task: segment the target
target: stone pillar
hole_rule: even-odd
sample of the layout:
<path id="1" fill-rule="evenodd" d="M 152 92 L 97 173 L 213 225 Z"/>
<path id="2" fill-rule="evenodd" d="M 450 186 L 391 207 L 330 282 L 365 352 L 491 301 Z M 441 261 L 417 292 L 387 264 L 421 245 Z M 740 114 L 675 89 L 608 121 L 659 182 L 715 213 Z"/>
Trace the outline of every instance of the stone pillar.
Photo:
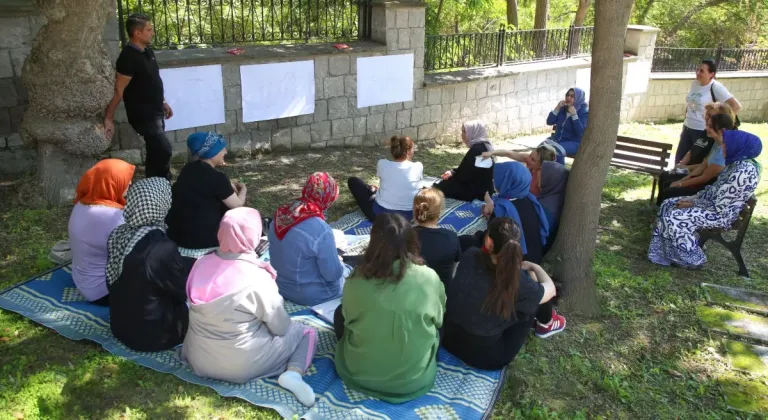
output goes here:
<path id="1" fill-rule="evenodd" d="M 639 25 L 629 25 L 626 32 L 624 50 L 625 54 L 630 54 L 636 57 L 625 60 L 624 67 L 623 99 L 622 99 L 621 122 L 633 121 L 639 114 L 639 106 L 648 89 L 656 39 L 660 29 L 654 27 Z"/>

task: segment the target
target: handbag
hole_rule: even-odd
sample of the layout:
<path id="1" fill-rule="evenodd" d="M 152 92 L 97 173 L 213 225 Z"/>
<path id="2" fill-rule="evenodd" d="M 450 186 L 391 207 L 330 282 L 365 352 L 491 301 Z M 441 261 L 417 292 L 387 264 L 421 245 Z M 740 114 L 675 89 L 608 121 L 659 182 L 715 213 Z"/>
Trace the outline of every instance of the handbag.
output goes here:
<path id="1" fill-rule="evenodd" d="M 713 102 L 718 102 L 715 96 L 714 90 L 714 86 L 717 82 L 716 80 L 711 86 L 710 90 L 711 96 Z M 738 116 L 738 114 L 735 115 L 734 127 L 737 128 L 740 126 L 740 120 Z"/>

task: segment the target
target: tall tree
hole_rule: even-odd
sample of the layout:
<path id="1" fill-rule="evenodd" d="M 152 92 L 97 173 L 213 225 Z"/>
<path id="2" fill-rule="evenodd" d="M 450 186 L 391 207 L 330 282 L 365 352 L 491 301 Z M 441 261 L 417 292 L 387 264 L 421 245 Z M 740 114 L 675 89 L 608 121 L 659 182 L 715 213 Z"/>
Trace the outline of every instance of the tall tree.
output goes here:
<path id="1" fill-rule="evenodd" d="M 698 4 L 697 4 L 690 9 L 674 26 L 667 31 L 665 35 L 666 39 L 670 39 L 674 37 L 678 31 L 686 25 L 695 15 L 708 8 L 720 5 L 724 3 L 738 1 L 736 0 L 707 0 L 703 2 Z"/>
<path id="2" fill-rule="evenodd" d="M 595 33 L 592 52 L 590 119 L 584 138 L 570 174 L 560 229 L 552 251 L 555 263 L 555 274 L 564 284 L 564 298 L 560 303 L 566 310 L 592 315 L 599 313 L 594 273 L 592 267 L 595 252 L 602 190 L 608 171 L 616 140 L 620 118 L 622 86 L 624 40 L 633 0 L 595 0 Z"/>
<path id="3" fill-rule="evenodd" d="M 583 26 L 591 1 L 592 0 L 578 0 L 578 7 L 574 19 L 573 26 L 578 27 Z"/>
<path id="4" fill-rule="evenodd" d="M 549 10 L 549 0 L 536 0 L 536 5 L 534 21 L 534 29 L 546 29 Z"/>
<path id="5" fill-rule="evenodd" d="M 507 14 L 507 24 L 513 26 L 517 29 L 519 27 L 518 12 L 518 4 L 517 0 L 506 0 L 507 6 L 506 12 Z"/>

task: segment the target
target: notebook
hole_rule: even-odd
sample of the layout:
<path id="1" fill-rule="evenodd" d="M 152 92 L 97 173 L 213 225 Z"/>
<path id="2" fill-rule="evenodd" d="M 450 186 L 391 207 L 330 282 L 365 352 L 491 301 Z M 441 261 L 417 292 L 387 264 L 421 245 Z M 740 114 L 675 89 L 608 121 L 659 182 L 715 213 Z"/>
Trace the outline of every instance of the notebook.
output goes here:
<path id="1" fill-rule="evenodd" d="M 316 313 L 320 318 L 332 324 L 333 324 L 334 320 L 334 316 L 336 309 L 341 303 L 341 298 L 337 298 L 311 307 L 312 311 Z"/>

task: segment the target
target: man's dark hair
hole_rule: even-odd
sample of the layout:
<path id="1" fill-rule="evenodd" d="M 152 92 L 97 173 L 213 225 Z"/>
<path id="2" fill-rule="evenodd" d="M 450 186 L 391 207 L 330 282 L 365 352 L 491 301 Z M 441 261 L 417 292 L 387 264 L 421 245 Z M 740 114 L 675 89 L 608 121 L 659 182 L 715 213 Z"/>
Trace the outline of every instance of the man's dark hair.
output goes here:
<path id="1" fill-rule="evenodd" d="M 709 120 L 711 128 L 718 133 L 721 130 L 730 130 L 734 129 L 734 122 L 731 116 L 728 114 L 722 113 L 724 114 L 716 114 L 711 116 Z"/>
<path id="2" fill-rule="evenodd" d="M 132 37 L 133 31 L 143 29 L 146 24 L 151 21 L 147 15 L 139 13 L 135 13 L 129 15 L 126 21 L 126 30 L 129 38 Z"/>
<path id="3" fill-rule="evenodd" d="M 716 73 L 717 71 L 717 65 L 714 60 L 708 59 L 704 59 L 706 60 L 702 60 L 701 64 L 706 64 L 710 73 Z"/>

